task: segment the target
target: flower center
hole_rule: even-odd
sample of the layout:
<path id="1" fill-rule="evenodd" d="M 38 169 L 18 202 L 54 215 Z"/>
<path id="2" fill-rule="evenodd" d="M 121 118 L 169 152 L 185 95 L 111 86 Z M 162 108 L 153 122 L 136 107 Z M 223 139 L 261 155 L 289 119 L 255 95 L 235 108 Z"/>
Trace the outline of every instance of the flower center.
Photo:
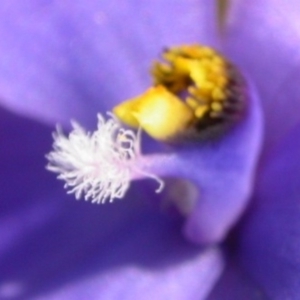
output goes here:
<path id="1" fill-rule="evenodd" d="M 74 193 L 77 199 L 82 197 L 95 203 L 111 202 L 116 198 L 123 198 L 132 180 L 148 177 L 155 179 L 159 184 L 158 193 L 162 190 L 164 184 L 159 176 L 165 176 L 174 175 L 174 167 L 173 158 L 166 154 L 142 156 L 140 152 L 140 129 L 145 130 L 152 138 L 165 142 L 181 142 L 212 138 L 217 136 L 239 120 L 245 111 L 247 101 L 247 90 L 245 81 L 239 71 L 218 52 L 208 47 L 197 45 L 185 45 L 166 49 L 163 54 L 163 61 L 154 62 L 151 73 L 154 81 L 153 86 L 137 97 L 121 103 L 113 109 L 114 114 L 126 124 L 139 129 L 138 134 L 131 130 L 122 128 L 113 114 L 106 120 L 99 113 L 97 130 L 93 132 L 86 132 L 78 123 L 73 123 L 73 130 L 67 137 L 59 130 L 54 136 L 53 150 L 46 156 L 49 162 L 47 169 L 58 174 L 58 178 L 64 180 L 69 193 Z M 188 193 L 183 198 L 178 189 L 174 190 L 179 209 L 185 214 L 189 212 L 196 197 L 194 193 Z M 190 185 L 185 183 L 180 186 L 191 192 Z M 181 203 L 181 199 L 189 199 L 189 202 Z"/>
<path id="2" fill-rule="evenodd" d="M 126 124 L 135 127 L 140 126 L 154 138 L 165 141 L 180 141 L 187 139 L 211 138 L 217 136 L 234 123 L 243 115 L 246 105 L 246 87 L 245 81 L 239 71 L 219 53 L 213 49 L 205 46 L 195 45 L 186 45 L 178 47 L 173 47 L 165 50 L 162 55 L 164 60 L 154 62 L 151 72 L 154 80 L 154 86 L 141 95 L 114 108 L 114 113 Z"/>

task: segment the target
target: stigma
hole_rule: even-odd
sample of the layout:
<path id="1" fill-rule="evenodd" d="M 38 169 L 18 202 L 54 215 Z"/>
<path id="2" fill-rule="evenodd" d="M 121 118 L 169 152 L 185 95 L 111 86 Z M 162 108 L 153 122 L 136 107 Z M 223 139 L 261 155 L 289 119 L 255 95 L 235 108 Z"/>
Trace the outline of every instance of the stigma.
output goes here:
<path id="1" fill-rule="evenodd" d="M 247 90 L 246 83 L 242 75 L 235 66 L 217 51 L 209 47 L 198 45 L 185 45 L 177 47 L 173 47 L 163 50 L 162 60 L 154 62 L 151 71 L 153 85 L 141 95 L 120 104 L 113 109 L 114 114 L 123 122 L 128 125 L 136 128 L 140 127 L 155 139 L 168 142 L 216 138 L 221 135 L 240 120 L 246 111 L 247 97 Z"/>
<path id="2" fill-rule="evenodd" d="M 93 203 L 101 204 L 123 198 L 130 185 L 131 180 L 141 177 L 148 177 L 157 181 L 159 186 L 156 192 L 160 192 L 164 185 L 163 181 L 157 176 L 141 169 L 136 162 L 141 155 L 140 150 L 140 136 L 131 130 L 122 128 L 118 120 L 111 113 L 106 120 L 101 114 L 98 114 L 98 124 L 97 129 L 93 132 L 88 132 L 76 122 L 72 122 L 73 129 L 68 136 L 64 135 L 59 127 L 53 135 L 53 149 L 46 157 L 48 161 L 47 169 L 58 174 L 58 179 L 65 181 L 64 187 L 68 190 L 68 194 L 74 194 L 76 199 L 84 198 L 87 202 L 89 200 Z"/>

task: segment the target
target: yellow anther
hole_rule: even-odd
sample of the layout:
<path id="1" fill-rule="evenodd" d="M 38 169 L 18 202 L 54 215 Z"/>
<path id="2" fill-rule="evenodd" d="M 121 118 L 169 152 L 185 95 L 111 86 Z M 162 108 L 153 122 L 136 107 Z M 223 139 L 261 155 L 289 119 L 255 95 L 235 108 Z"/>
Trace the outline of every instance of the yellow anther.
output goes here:
<path id="1" fill-rule="evenodd" d="M 216 83 L 218 87 L 222 88 L 226 87 L 225 86 L 228 82 L 227 78 L 224 76 L 218 76 L 220 77 L 216 78 Z"/>
<path id="2" fill-rule="evenodd" d="M 211 66 L 211 60 L 210 60 L 206 58 L 205 58 L 201 60 L 200 63 L 201 64 L 200 67 L 206 72 L 210 72 Z"/>
<path id="3" fill-rule="evenodd" d="M 129 125 L 136 127 L 140 126 L 152 137 L 159 140 L 171 140 L 186 129 L 190 124 L 194 118 L 193 114 L 193 110 L 180 99 L 162 86 L 156 86 L 148 90 L 143 94 L 136 98 L 125 102 L 114 108 L 113 111 L 120 120 Z M 126 110 L 121 116 L 119 112 Z M 134 118 L 136 122 L 131 122 Z M 130 123 L 126 121 L 130 119 Z M 125 115 L 125 120 L 123 117 Z"/>
<path id="4" fill-rule="evenodd" d="M 206 73 L 203 69 L 195 66 L 191 71 L 190 74 L 190 76 L 193 80 L 197 86 L 197 87 L 201 87 L 206 81 Z M 198 64 L 197 64 L 198 66 L 200 65 Z"/>
<path id="5" fill-rule="evenodd" d="M 214 88 L 215 87 L 213 83 L 209 81 L 204 81 L 206 82 L 203 82 L 201 86 L 198 87 L 204 91 L 206 90 L 208 91 L 212 91 Z"/>
<path id="6" fill-rule="evenodd" d="M 213 100 L 220 101 L 224 100 L 226 97 L 226 95 L 223 90 L 219 88 L 215 88 L 212 93 L 212 96 Z"/>
<path id="7" fill-rule="evenodd" d="M 139 99 L 138 97 L 124 102 L 123 102 L 119 105 L 113 108 L 113 113 L 124 123 L 129 126 L 133 127 L 138 128 L 139 124 L 138 120 L 136 118 L 132 113 L 136 108 L 138 105 Z"/>
<path id="8" fill-rule="evenodd" d="M 160 71 L 162 72 L 169 73 L 173 70 L 172 69 L 169 65 L 165 64 L 162 64 L 158 67 L 160 67 Z"/>
<path id="9" fill-rule="evenodd" d="M 216 65 L 219 65 L 224 66 L 224 59 L 223 59 L 220 57 L 215 55 L 212 59 L 212 63 Z"/>
<path id="10" fill-rule="evenodd" d="M 201 50 L 202 55 L 209 56 L 215 56 L 216 54 L 216 52 L 211 48 L 204 46 L 203 47 L 202 45 Z"/>
<path id="11" fill-rule="evenodd" d="M 144 94 L 123 103 L 114 108 L 114 113 L 125 123 L 130 126 L 137 127 L 141 127 L 150 135 L 156 139 L 165 141 L 174 140 L 181 136 L 181 132 L 193 135 L 195 130 L 198 132 L 209 129 L 212 126 L 219 126 L 231 119 L 234 114 L 239 114 L 243 107 L 234 104 L 241 99 L 239 90 L 235 87 L 241 83 L 238 77 L 238 73 L 233 66 L 221 55 L 216 51 L 210 48 L 199 45 L 184 45 L 179 47 L 173 47 L 165 50 L 163 54 L 164 62 L 157 61 L 153 63 L 152 74 L 154 81 L 154 87 L 147 90 Z"/>
<path id="12" fill-rule="evenodd" d="M 175 57 L 173 61 L 175 69 L 180 73 L 185 74 L 187 77 L 191 71 L 191 70 L 193 67 L 193 65 L 194 61 L 190 59 L 186 58 L 179 57 Z"/>
<path id="13" fill-rule="evenodd" d="M 186 100 L 187 105 L 193 109 L 194 110 L 199 106 L 199 102 L 194 99 L 195 98 L 190 97 L 189 96 Z"/>
<path id="14" fill-rule="evenodd" d="M 209 110 L 210 109 L 206 106 L 198 106 L 196 110 L 195 111 L 195 116 L 198 118 L 202 118 L 206 112 L 207 113 Z"/>
<path id="15" fill-rule="evenodd" d="M 218 74 L 219 76 L 224 74 L 224 66 L 216 64 L 212 65 L 210 67 L 210 72 L 215 73 L 213 74 Z"/>
<path id="16" fill-rule="evenodd" d="M 218 112 L 222 111 L 223 107 L 221 103 L 219 102 L 212 102 L 211 107 L 213 111 Z"/>

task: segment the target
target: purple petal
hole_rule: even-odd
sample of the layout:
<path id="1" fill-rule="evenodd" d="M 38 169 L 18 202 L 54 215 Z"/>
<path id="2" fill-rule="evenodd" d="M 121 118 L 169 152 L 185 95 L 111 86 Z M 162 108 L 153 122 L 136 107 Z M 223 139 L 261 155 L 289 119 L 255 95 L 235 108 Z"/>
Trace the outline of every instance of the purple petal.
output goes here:
<path id="1" fill-rule="evenodd" d="M 206 300 L 238 300 L 242 299 L 253 300 L 269 300 L 258 285 L 250 278 L 245 271 L 236 261 L 233 260 L 226 264 L 227 266 L 218 282 L 209 296 Z"/>
<path id="2" fill-rule="evenodd" d="M 96 112 L 110 110 L 114 104 L 140 93 L 150 84 L 148 70 L 153 59 L 157 57 L 162 48 L 169 45 L 196 42 L 215 44 L 214 11 L 214 4 L 203 0 L 175 1 L 151 1 L 142 3 L 136 0 L 121 2 L 92 0 L 88 1 L 44 1 L 40 0 L 26 1 L 5 0 L 1 2 L 0 17 L 0 93 L 2 103 L 14 110 L 36 117 L 43 121 L 68 122 L 71 117 L 88 124 Z"/>
<path id="3" fill-rule="evenodd" d="M 216 247 L 203 249 L 189 244 L 180 233 L 183 220 L 162 214 L 152 205 L 154 193 L 146 184 L 138 183 L 129 192 L 127 198 L 111 205 L 95 206 L 83 201 L 76 202 L 72 196 L 67 197 L 62 187 L 62 182 L 57 181 L 52 174 L 46 172 L 44 153 L 50 148 L 51 140 L 50 129 L 38 123 L 10 114 L 2 109 L 0 113 L 0 128 L 4 129 L 1 135 L 1 175 L 0 188 L 1 192 L 0 211 L 0 299 L 7 299 L 121 299 L 132 299 L 132 294 L 138 299 L 166 299 L 166 297 L 185 299 L 204 299 L 220 276 L 224 263 L 222 252 Z"/>
<path id="4" fill-rule="evenodd" d="M 257 188 L 254 197 L 251 212 L 246 220 L 245 224 L 240 231 L 240 235 L 241 241 L 238 248 L 243 262 L 253 277 L 264 290 L 267 295 L 272 299 L 298 299 L 300 292 L 300 283 L 299 279 L 300 269 L 299 252 L 300 254 L 300 166 L 300 126 L 298 125 L 278 146 L 273 148 L 272 152 L 258 174 L 257 183 Z"/>
<path id="5" fill-rule="evenodd" d="M 300 108 L 299 94 L 300 90 L 299 80 L 300 74 L 300 53 L 299 49 L 300 37 L 300 2 L 296 0 L 287 1 L 283 0 L 256 0 L 252 1 L 232 1 L 232 8 L 229 15 L 228 22 L 228 31 L 225 40 L 225 48 L 230 57 L 240 65 L 251 77 L 258 88 L 262 100 L 266 121 L 266 143 L 270 146 L 277 141 L 299 121 L 299 116 L 298 112 Z"/>
<path id="6" fill-rule="evenodd" d="M 262 119 L 259 100 L 251 86 L 250 93 L 249 109 L 244 119 L 240 122 L 220 140 L 200 143 L 195 146 L 187 147 L 177 150 L 175 148 L 173 153 L 158 155 L 151 158 L 145 163 L 152 172 L 164 176 L 170 176 L 187 179 L 194 183 L 199 190 L 199 195 L 196 201 L 196 205 L 192 207 L 184 228 L 184 233 L 191 241 L 202 244 L 214 243 L 223 241 L 229 231 L 236 223 L 245 209 L 252 191 L 254 174 L 258 157 L 260 150 L 262 134 Z M 188 202 L 187 197 L 183 197 L 180 202 Z M 191 193 L 192 198 L 196 193 Z M 180 196 L 180 190 L 176 193 Z"/>
<path id="7" fill-rule="evenodd" d="M 56 291 L 49 294 L 41 299 L 81 299 L 85 297 L 89 299 L 122 299 L 126 300 L 137 299 L 145 300 L 149 299 L 180 299 L 184 300 L 197 299 L 205 299 L 220 274 L 222 262 L 220 255 L 216 249 L 209 249 L 195 257 L 175 265 L 166 266 L 156 269 L 150 269 L 130 263 L 126 265 L 114 267 L 102 273 L 89 275 L 81 281 L 70 282 Z M 144 254 L 149 255 L 149 250 Z"/>

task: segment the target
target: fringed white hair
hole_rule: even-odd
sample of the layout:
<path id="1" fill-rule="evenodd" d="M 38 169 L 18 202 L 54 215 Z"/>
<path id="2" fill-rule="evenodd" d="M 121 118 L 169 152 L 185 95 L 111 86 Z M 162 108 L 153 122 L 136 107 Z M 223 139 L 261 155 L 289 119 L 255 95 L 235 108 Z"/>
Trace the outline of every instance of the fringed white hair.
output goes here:
<path id="1" fill-rule="evenodd" d="M 134 167 L 134 162 L 140 154 L 140 134 L 136 135 L 134 131 L 127 129 L 121 128 L 120 124 L 111 113 L 106 121 L 101 114 L 98 114 L 98 124 L 96 132 L 88 132 L 75 122 L 72 122 L 73 131 L 71 131 L 67 138 L 59 127 L 53 135 L 54 140 L 53 147 L 53 151 L 46 156 L 49 162 L 46 169 L 59 174 L 58 178 L 65 181 L 65 188 L 68 189 L 68 193 L 74 193 L 76 198 L 79 199 L 83 196 L 85 200 L 91 199 L 91 203 L 104 203 L 107 201 L 111 202 L 116 198 L 123 198 L 126 192 L 132 179 L 132 174 Z M 163 183 L 158 177 L 152 174 L 148 174 L 140 170 L 145 175 L 154 178 L 159 182 L 161 191 Z"/>

